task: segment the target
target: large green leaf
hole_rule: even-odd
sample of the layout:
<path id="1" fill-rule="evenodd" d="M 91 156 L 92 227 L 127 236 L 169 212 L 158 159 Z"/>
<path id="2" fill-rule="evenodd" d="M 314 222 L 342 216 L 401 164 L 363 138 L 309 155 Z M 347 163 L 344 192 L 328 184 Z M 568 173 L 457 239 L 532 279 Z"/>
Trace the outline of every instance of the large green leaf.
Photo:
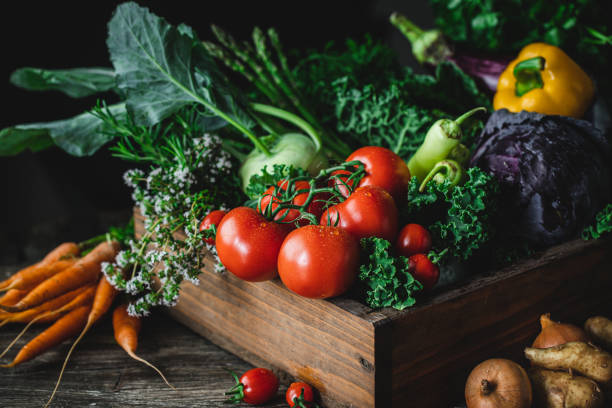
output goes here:
<path id="1" fill-rule="evenodd" d="M 70 154 L 77 156 L 86 156 L 91 155 L 113 138 L 104 122 L 92 113 L 86 112 L 72 118 L 56 121 L 17 125 L 0 131 L 0 156 L 16 155 L 26 149 L 38 151 L 55 144 Z M 107 108 L 112 115 L 119 118 L 125 115 L 125 104 L 115 104 Z"/>
<path id="2" fill-rule="evenodd" d="M 115 87 L 115 78 L 114 71 L 109 68 L 79 68 L 60 70 L 50 70 L 38 68 L 24 67 L 13 72 L 10 78 L 11 83 L 22 88 L 29 90 L 40 91 L 55 90 L 60 91 L 71 97 L 76 98 L 89 96 L 94 94 L 111 90 Z"/>
<path id="3" fill-rule="evenodd" d="M 231 95 L 227 82 L 188 26 L 182 25 L 177 28 L 134 2 L 119 5 L 109 23 L 109 32 L 107 43 L 116 74 L 118 86 L 126 95 L 127 108 L 137 124 L 152 125 L 158 123 L 186 105 L 197 103 L 203 105 L 212 116 L 219 116 L 239 128 L 250 128 L 252 123 Z"/>

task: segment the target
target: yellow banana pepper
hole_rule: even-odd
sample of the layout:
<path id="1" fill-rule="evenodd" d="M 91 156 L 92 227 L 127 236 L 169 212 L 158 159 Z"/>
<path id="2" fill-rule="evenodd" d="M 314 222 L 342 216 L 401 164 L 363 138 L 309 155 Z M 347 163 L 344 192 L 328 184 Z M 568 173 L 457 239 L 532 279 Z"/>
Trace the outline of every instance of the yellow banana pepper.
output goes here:
<path id="1" fill-rule="evenodd" d="M 590 105 L 594 96 L 594 84 L 588 75 L 566 54 L 560 48 L 543 43 L 532 43 L 521 50 L 517 58 L 510 63 L 501 75 L 498 82 L 497 91 L 494 97 L 493 104 L 495 110 L 505 108 L 512 112 L 518 112 L 522 110 L 552 115 L 560 115 L 578 118 L 582 117 Z"/>

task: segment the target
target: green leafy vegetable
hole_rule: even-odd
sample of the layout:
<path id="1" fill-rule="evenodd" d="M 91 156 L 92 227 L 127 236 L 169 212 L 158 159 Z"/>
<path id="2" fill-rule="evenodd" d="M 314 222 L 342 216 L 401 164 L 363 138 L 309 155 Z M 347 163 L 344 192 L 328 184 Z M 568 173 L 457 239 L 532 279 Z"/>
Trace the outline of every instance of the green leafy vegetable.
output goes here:
<path id="1" fill-rule="evenodd" d="M 587 240 L 600 238 L 602 236 L 612 232 L 612 204 L 608 204 L 605 208 L 600 211 L 596 216 L 595 223 L 584 230 L 582 234 L 583 239 Z"/>
<path id="2" fill-rule="evenodd" d="M 133 116 L 137 124 L 151 125 L 156 124 L 187 105 L 197 103 L 207 108 L 209 116 L 219 116 L 247 135 L 254 137 L 248 129 L 254 124 L 230 93 L 228 84 L 202 46 L 195 38 L 192 29 L 186 26 L 174 27 L 161 18 L 134 3 L 130 2 L 119 6 L 109 24 L 109 35 L 107 41 L 111 59 L 117 76 L 118 88 L 125 93 L 127 109 Z"/>
<path id="3" fill-rule="evenodd" d="M 452 118 L 476 106 L 490 107 L 490 102 L 478 89 L 474 81 L 457 67 L 454 63 L 445 62 L 438 65 L 435 76 L 415 74 L 412 70 L 406 69 L 403 77 L 387 77 L 388 85 L 380 89 L 371 84 L 361 87 L 352 87 L 350 78 L 346 77 L 337 80 L 332 85 L 336 92 L 334 100 L 337 123 L 337 129 L 350 144 L 356 147 L 363 145 L 378 145 L 389 148 L 405 159 L 410 158 L 422 143 L 429 127 L 437 120 L 443 118 Z M 464 143 L 471 144 L 483 124 L 476 126 L 466 126 Z"/>
<path id="4" fill-rule="evenodd" d="M 86 112 L 72 118 L 57 121 L 17 125 L 0 131 L 0 155 L 12 155 L 17 154 L 26 149 L 38 151 L 55 144 L 70 154 L 77 156 L 88 156 L 93 154 L 102 146 L 111 140 L 115 136 L 108 133 L 109 129 L 106 123 L 91 112 Z M 108 110 L 115 116 L 121 117 L 125 115 L 125 104 L 119 104 L 108 106 Z"/>
<path id="5" fill-rule="evenodd" d="M 497 52 L 513 54 L 529 43 L 542 41 L 554 45 L 559 46 L 572 54 L 578 52 L 582 55 L 596 56 L 597 47 L 591 47 L 589 42 L 588 28 L 606 27 L 608 23 L 605 11 L 605 2 L 597 0 L 581 0 L 570 2 L 562 0 L 486 0 L 482 1 L 468 0 L 430 0 L 436 16 L 436 24 L 455 44 L 459 44 L 464 48 L 480 52 Z"/>
<path id="6" fill-rule="evenodd" d="M 270 173 L 266 165 L 259 173 L 252 176 L 246 189 L 246 195 L 253 199 L 262 195 L 268 187 L 276 185 L 280 180 L 308 175 L 308 172 L 298 167 L 274 164 Z"/>
<path id="7" fill-rule="evenodd" d="M 366 287 L 366 302 L 371 308 L 390 307 L 400 310 L 413 306 L 416 302 L 414 294 L 423 288 L 420 282 L 414 279 L 411 273 L 409 260 L 403 256 L 395 257 L 390 253 L 391 249 L 390 242 L 380 238 L 373 237 L 361 239 L 361 246 L 368 260 L 360 266 L 359 278 Z"/>
<path id="8" fill-rule="evenodd" d="M 497 183 L 492 177 L 477 167 L 472 167 L 467 172 L 467 181 L 462 185 L 452 187 L 449 181 L 439 184 L 433 181 L 428 183 L 424 192 L 419 192 L 419 182 L 413 177 L 409 185 L 408 202 L 404 215 L 405 219 L 418 223 L 426 227 L 432 235 L 432 250 L 429 256 L 432 261 L 443 265 L 453 260 L 465 261 L 471 257 L 476 251 L 490 241 L 493 236 L 493 216 L 495 212 L 499 188 Z"/>
<path id="9" fill-rule="evenodd" d="M 109 68 L 79 68 L 60 70 L 50 70 L 37 68 L 25 67 L 15 71 L 11 75 L 10 82 L 15 85 L 28 90 L 41 91 L 55 90 L 60 91 L 73 98 L 79 98 L 89 96 L 98 93 L 113 90 L 115 86 L 115 78 L 114 71 Z"/>

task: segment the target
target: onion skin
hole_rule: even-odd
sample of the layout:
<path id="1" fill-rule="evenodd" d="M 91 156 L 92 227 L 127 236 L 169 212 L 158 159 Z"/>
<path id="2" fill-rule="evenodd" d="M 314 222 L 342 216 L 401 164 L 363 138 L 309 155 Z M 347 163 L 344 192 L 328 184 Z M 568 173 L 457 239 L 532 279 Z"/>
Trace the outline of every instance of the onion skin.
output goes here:
<path id="1" fill-rule="evenodd" d="M 530 408 L 532 403 L 532 390 L 531 383 L 524 369 L 519 365 L 511 360 L 503 359 L 490 359 L 481 363 L 474 368 L 467 379 L 465 389 L 465 396 L 467 408 Z"/>
<path id="2" fill-rule="evenodd" d="M 541 327 L 542 327 L 541 331 L 532 344 L 532 348 L 538 348 L 542 349 L 556 346 L 575 341 L 583 342 L 587 343 L 589 340 L 584 330 L 574 325 L 555 322 L 550 319 L 550 314 L 543 314 L 540 318 Z"/>

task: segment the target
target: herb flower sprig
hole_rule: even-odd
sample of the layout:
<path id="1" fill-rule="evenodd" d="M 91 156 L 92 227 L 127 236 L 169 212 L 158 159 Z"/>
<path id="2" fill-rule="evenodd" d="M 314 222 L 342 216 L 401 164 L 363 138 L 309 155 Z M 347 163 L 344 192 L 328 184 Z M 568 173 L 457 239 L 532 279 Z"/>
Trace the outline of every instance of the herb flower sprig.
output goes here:
<path id="1" fill-rule="evenodd" d="M 233 169 L 234 161 L 222 148 L 222 142 L 219 137 L 206 133 L 194 138 L 187 132 L 179 136 L 172 134 L 159 139 L 151 134 L 155 129 L 134 128 L 127 122 L 120 125 L 131 129 L 128 137 L 121 140 L 115 150 L 116 154 L 132 161 L 153 163 L 147 171 L 140 169 L 130 169 L 124 175 L 124 182 L 133 189 L 132 198 L 145 218 L 143 236 L 138 240 L 127 241 L 127 248 L 120 252 L 114 262 L 103 265 L 103 271 L 108 280 L 118 289 L 134 297 L 128 308 L 129 315 L 148 315 L 154 306 L 174 306 L 178 300 L 180 285 L 185 279 L 197 285 L 204 254 L 203 233 L 199 231 L 199 223 L 203 215 L 212 208 L 232 207 L 239 198 L 234 196 L 240 191 Z M 184 236 L 176 237 L 178 231 L 184 232 Z M 146 156 L 140 153 L 148 149 Z M 189 131 L 195 132 L 190 126 Z"/>

